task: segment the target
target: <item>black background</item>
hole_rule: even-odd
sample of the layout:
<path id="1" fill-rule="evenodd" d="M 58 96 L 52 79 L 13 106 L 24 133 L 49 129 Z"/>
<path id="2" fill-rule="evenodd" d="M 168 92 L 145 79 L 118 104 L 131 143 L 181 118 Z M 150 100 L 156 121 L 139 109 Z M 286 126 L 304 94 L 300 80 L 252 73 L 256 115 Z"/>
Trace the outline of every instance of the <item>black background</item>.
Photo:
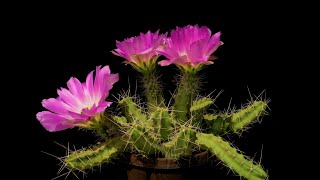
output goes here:
<path id="1" fill-rule="evenodd" d="M 271 100 L 269 106 L 271 110 L 269 116 L 264 117 L 261 124 L 257 123 L 240 137 L 236 136 L 230 136 L 230 141 L 247 155 L 259 161 L 261 154 L 260 152 L 263 144 L 263 155 L 261 163 L 269 173 L 270 179 L 279 176 L 281 161 L 281 150 L 278 145 L 282 139 L 279 106 L 281 86 L 277 84 L 286 73 L 279 73 L 281 56 L 276 55 L 280 51 L 276 45 L 277 38 L 281 32 L 278 25 L 279 20 L 270 12 L 258 8 L 231 12 L 218 11 L 217 7 L 210 10 L 196 11 L 175 11 L 169 8 L 156 11 L 152 9 L 122 9 L 117 6 L 103 6 L 98 9 L 55 6 L 46 5 L 42 8 L 31 11 L 27 28 L 31 35 L 27 38 L 32 41 L 30 58 L 35 59 L 25 63 L 28 68 L 26 75 L 30 76 L 29 89 L 30 99 L 27 114 L 28 133 L 31 137 L 28 140 L 29 163 L 25 164 L 25 168 L 30 169 L 26 175 L 34 179 L 50 179 L 56 177 L 59 161 L 43 153 L 42 151 L 61 157 L 65 154 L 65 150 L 54 142 L 79 148 L 83 146 L 85 147 L 95 142 L 97 138 L 88 132 L 79 131 L 75 129 L 53 133 L 47 132 L 40 124 L 35 117 L 36 113 L 45 109 L 41 105 L 41 100 L 57 96 L 56 90 L 61 87 L 66 87 L 66 83 L 71 76 L 77 77 L 80 81 L 84 81 L 87 74 L 98 65 L 109 65 L 112 72 L 120 74 L 120 81 L 116 83 L 110 94 L 116 95 L 123 89 L 128 89 L 128 81 L 134 86 L 138 74 L 129 67 L 124 65 L 121 58 L 113 55 L 110 51 L 115 48 L 115 41 L 137 35 L 141 32 L 152 31 L 168 32 L 178 26 L 192 25 L 196 24 L 208 26 L 213 32 L 222 31 L 221 39 L 224 43 L 215 54 L 219 58 L 214 64 L 201 71 L 205 79 L 203 94 L 207 94 L 216 89 L 216 91 L 224 90 L 217 100 L 216 105 L 222 109 L 227 107 L 232 96 L 232 104 L 239 108 L 250 99 L 248 87 L 252 95 L 259 95 L 264 89 L 267 98 Z M 190 170 L 188 175 L 188 179 L 240 179 L 234 175 L 221 165 Z M 95 173 L 89 172 L 87 179 L 109 179 L 126 178 L 125 167 L 115 164 L 103 166 L 101 172 L 98 168 Z M 175 90 L 172 81 L 177 72 L 175 67 L 159 67 L 163 80 L 167 85 L 167 92 Z M 110 12 L 114 7 L 118 13 Z M 76 179 L 71 173 L 69 179 Z M 109 96 L 109 100 L 115 100 L 113 96 Z"/>

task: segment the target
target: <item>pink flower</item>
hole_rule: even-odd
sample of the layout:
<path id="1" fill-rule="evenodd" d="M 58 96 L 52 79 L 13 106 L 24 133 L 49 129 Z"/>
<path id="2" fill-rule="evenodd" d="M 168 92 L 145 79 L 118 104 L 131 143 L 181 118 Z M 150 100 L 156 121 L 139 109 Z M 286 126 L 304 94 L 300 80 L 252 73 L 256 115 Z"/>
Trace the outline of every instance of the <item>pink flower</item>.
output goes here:
<path id="1" fill-rule="evenodd" d="M 103 112 L 106 108 L 110 106 L 112 102 L 105 101 L 105 100 L 113 86 L 113 84 L 119 80 L 118 74 L 111 74 L 109 67 L 110 66 L 106 66 L 101 69 L 101 65 L 96 67 L 95 79 L 93 79 L 93 71 L 89 73 L 86 79 L 86 83 L 81 83 L 77 78 L 71 77 L 67 84 L 69 90 L 64 88 L 58 89 L 57 92 L 59 96 L 56 98 L 43 99 L 42 103 L 43 107 L 44 107 L 50 111 L 44 111 L 37 113 L 36 117 L 40 122 L 44 128 L 51 132 L 64 130 L 78 125 L 85 124 L 97 115 Z"/>
<path id="2" fill-rule="evenodd" d="M 123 41 L 116 41 L 117 50 L 111 51 L 114 55 L 116 55 L 126 59 L 125 63 L 131 64 L 134 68 L 140 71 L 141 70 L 145 70 L 145 68 L 153 68 L 158 57 L 158 55 L 156 51 L 160 46 L 164 44 L 164 39 L 166 36 L 166 34 L 160 34 L 159 36 L 159 30 L 152 34 L 149 30 L 146 34 L 140 33 L 140 36 L 139 36 L 128 38 Z"/>
<path id="3" fill-rule="evenodd" d="M 215 59 L 215 57 L 210 55 L 217 50 L 217 49 L 222 43 L 220 40 L 220 32 L 216 33 L 211 37 L 211 33 L 210 29 L 205 26 L 199 28 L 198 25 L 193 26 L 189 25 L 182 28 L 178 27 L 174 30 L 171 31 L 171 37 L 166 39 L 167 46 L 163 48 L 158 50 L 159 54 L 163 55 L 169 59 L 160 61 L 159 64 L 162 66 L 166 66 L 171 64 L 175 64 L 181 67 L 186 68 L 196 68 L 205 64 L 212 64 L 211 60 Z"/>

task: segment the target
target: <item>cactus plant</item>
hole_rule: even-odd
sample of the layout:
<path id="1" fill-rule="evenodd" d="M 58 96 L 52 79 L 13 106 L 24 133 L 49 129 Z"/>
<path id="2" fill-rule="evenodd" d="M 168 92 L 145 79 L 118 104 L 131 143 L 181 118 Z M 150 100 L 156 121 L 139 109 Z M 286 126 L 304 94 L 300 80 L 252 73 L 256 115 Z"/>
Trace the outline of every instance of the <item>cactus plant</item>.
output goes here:
<path id="1" fill-rule="evenodd" d="M 125 63 L 130 65 L 142 74 L 141 82 L 144 88 L 143 95 L 147 103 L 141 103 L 144 99 L 128 94 L 120 96 L 117 103 L 120 109 L 112 114 L 106 113 L 105 109 L 110 106 L 111 102 L 105 101 L 113 84 L 119 80 L 117 74 L 111 74 L 109 66 L 97 66 L 94 79 L 92 71 L 88 76 L 85 83 L 81 83 L 78 79 L 72 78 L 67 82 L 68 89 L 57 90 L 60 97 L 43 100 L 43 106 L 49 110 L 37 113 L 37 118 L 47 130 L 53 132 L 75 127 L 90 129 L 105 141 L 89 148 L 73 151 L 61 159 L 65 167 L 72 171 L 83 171 L 109 162 L 124 152 L 128 152 L 140 154 L 146 157 L 161 157 L 179 159 L 190 155 L 196 151 L 208 151 L 214 155 L 237 174 L 250 180 L 265 179 L 269 177 L 262 166 L 249 159 L 224 139 L 223 135 L 237 133 L 267 113 L 268 101 L 260 99 L 253 100 L 245 106 L 237 110 L 212 113 L 212 109 L 215 99 L 208 97 L 201 97 L 199 87 L 200 83 L 198 73 L 204 66 L 213 64 L 212 60 L 216 59 L 213 54 L 221 44 L 219 32 L 211 36 L 211 31 L 205 26 L 200 27 L 190 25 L 185 27 L 172 30 L 170 35 L 148 32 L 139 36 L 126 39 L 122 42 L 117 41 L 117 48 L 112 53 L 126 59 Z M 168 103 L 163 96 L 164 87 L 158 75 L 157 64 L 164 67 L 174 63 L 180 71 L 177 88 L 172 98 L 173 102 Z M 168 59 L 158 62 L 158 58 L 162 55 Z"/>

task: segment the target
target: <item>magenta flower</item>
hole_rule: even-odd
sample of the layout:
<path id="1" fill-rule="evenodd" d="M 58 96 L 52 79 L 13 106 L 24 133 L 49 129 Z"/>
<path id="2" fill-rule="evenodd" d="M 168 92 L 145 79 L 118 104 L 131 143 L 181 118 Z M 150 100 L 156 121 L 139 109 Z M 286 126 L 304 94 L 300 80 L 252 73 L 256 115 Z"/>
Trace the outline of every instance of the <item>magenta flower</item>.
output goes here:
<path id="1" fill-rule="evenodd" d="M 72 77 L 67 83 L 69 90 L 64 88 L 58 89 L 57 92 L 59 96 L 56 98 L 43 99 L 42 103 L 43 107 L 44 107 L 50 111 L 44 111 L 37 113 L 36 117 L 40 122 L 44 128 L 51 132 L 64 130 L 76 126 L 80 126 L 85 124 L 96 116 L 103 112 L 106 108 L 110 106 L 112 102 L 105 101 L 105 100 L 113 86 L 113 84 L 119 80 L 118 74 L 111 74 L 109 67 L 110 66 L 106 66 L 101 69 L 101 65 L 96 67 L 95 79 L 93 79 L 93 71 L 89 73 L 86 79 L 86 83 L 82 83 L 76 78 Z"/>
<path id="2" fill-rule="evenodd" d="M 156 51 L 160 46 L 164 44 L 164 39 L 166 36 L 166 34 L 160 34 L 159 36 L 159 30 L 152 34 L 149 30 L 146 34 L 140 33 L 140 36 L 139 36 L 128 38 L 123 41 L 116 41 L 117 50 L 111 51 L 114 55 L 116 55 L 122 57 L 126 59 L 125 63 L 130 64 L 136 69 L 139 71 L 142 71 L 150 69 L 152 70 L 155 66 L 155 63 L 158 57 L 158 53 Z"/>
<path id="3" fill-rule="evenodd" d="M 175 64 L 185 69 L 192 68 L 196 69 L 201 66 L 205 64 L 212 64 L 211 60 L 215 59 L 215 57 L 210 55 L 217 50 L 217 49 L 222 43 L 220 40 L 220 32 L 216 33 L 211 37 L 211 33 L 210 29 L 205 26 L 199 28 L 198 25 L 193 26 L 189 25 L 182 28 L 178 27 L 174 30 L 171 31 L 170 37 L 166 39 L 166 46 L 158 50 L 158 53 L 165 56 L 168 60 L 163 60 L 158 63 L 162 66 L 166 66 L 171 64 Z"/>

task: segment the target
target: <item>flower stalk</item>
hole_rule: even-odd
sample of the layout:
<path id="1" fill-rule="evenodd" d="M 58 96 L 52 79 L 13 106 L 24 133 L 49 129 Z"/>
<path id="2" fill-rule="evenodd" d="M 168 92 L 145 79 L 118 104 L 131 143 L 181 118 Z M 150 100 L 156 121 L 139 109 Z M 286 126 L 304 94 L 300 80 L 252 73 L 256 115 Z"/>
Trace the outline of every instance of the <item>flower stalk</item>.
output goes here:
<path id="1" fill-rule="evenodd" d="M 164 107 L 164 100 L 162 92 L 161 84 L 159 82 L 159 77 L 158 77 L 156 72 L 154 71 L 150 71 L 142 73 L 142 81 L 144 89 L 144 93 L 146 97 L 148 106 L 148 109 L 149 113 L 154 112 L 156 109 L 156 107 Z"/>
<path id="2" fill-rule="evenodd" d="M 177 92 L 174 97 L 174 102 L 173 109 L 174 117 L 179 121 L 185 122 L 185 121 L 189 119 L 188 114 L 188 112 L 191 106 L 191 103 L 195 96 L 198 88 L 199 86 L 198 77 L 197 79 L 196 73 L 188 72 L 182 72 L 177 90 Z"/>

